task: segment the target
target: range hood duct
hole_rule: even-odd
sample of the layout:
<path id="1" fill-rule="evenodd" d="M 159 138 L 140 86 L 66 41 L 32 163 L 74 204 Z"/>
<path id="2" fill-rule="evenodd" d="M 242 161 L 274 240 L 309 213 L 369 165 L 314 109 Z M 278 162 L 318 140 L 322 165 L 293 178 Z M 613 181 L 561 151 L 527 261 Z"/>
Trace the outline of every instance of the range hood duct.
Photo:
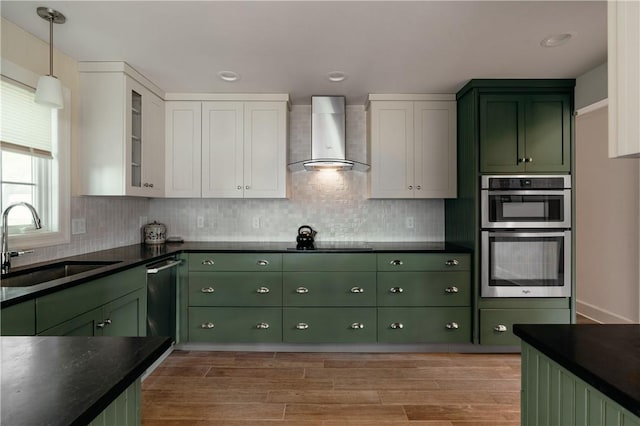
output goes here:
<path id="1" fill-rule="evenodd" d="M 346 159 L 346 150 L 345 133 L 346 121 L 345 106 L 346 102 L 344 96 L 312 96 L 311 139 L 311 159 L 290 164 L 289 169 L 293 171 L 306 170 L 310 171 L 321 170 L 348 170 L 365 171 L 369 169 L 368 165 L 355 161 Z"/>

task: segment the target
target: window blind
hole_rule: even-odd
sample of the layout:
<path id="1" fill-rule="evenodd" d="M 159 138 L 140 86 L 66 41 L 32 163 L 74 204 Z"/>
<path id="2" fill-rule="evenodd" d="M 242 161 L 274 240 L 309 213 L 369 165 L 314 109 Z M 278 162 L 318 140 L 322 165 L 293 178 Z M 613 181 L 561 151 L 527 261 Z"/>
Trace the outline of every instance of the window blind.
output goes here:
<path id="1" fill-rule="evenodd" d="M 39 157 L 52 158 L 52 114 L 52 110 L 34 102 L 35 92 L 26 87 L 9 81 L 3 78 L 0 82 L 0 141 L 2 150 L 6 150 Z"/>

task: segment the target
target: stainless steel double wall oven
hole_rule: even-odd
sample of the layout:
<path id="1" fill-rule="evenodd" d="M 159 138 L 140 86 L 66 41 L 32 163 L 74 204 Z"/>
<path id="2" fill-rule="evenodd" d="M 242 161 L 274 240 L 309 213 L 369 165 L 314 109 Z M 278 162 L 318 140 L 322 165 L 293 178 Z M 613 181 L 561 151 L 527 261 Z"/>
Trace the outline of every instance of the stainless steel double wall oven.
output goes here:
<path id="1" fill-rule="evenodd" d="M 570 297 L 571 293 L 571 175 L 543 176 L 499 176 L 481 176 L 481 297 Z"/>

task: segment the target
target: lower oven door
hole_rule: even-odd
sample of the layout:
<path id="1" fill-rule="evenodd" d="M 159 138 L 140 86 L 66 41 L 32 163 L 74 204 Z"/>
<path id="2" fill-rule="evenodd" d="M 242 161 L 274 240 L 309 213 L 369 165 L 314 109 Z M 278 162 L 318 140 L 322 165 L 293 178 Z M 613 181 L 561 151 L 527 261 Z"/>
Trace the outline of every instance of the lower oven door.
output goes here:
<path id="1" fill-rule="evenodd" d="M 571 231 L 566 231 L 537 231 L 533 232 L 501 231 L 482 231 L 481 262 L 481 297 L 571 297 Z"/>

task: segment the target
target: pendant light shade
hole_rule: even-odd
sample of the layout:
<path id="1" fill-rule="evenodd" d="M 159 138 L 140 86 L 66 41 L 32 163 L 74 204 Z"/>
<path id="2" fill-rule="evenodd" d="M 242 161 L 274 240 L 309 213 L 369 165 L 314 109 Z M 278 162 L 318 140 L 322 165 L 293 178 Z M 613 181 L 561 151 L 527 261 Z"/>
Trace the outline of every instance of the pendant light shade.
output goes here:
<path id="1" fill-rule="evenodd" d="M 35 102 L 54 109 L 58 109 L 63 108 L 63 95 L 61 82 L 53 75 L 53 23 L 61 24 L 66 21 L 66 17 L 61 13 L 53 9 L 45 7 L 37 7 L 37 14 L 43 19 L 48 21 L 50 25 L 50 74 L 46 76 L 41 76 L 38 81 L 35 98 Z"/>

